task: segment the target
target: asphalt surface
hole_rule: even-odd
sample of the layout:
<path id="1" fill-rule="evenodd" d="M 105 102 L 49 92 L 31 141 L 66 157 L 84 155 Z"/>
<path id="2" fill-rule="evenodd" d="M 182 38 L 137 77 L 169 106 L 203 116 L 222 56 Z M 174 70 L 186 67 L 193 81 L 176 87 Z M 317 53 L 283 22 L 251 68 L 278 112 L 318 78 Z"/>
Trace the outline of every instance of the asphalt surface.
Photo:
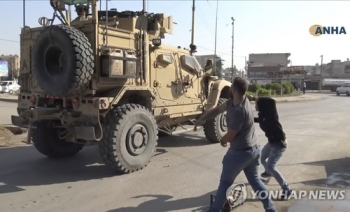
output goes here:
<path id="1" fill-rule="evenodd" d="M 87 147 L 75 157 L 58 160 L 51 160 L 38 153 L 32 146 L 24 146 L 0 149 L 0 211 L 61 212 L 156 212 L 179 211 L 205 211 L 209 205 L 210 195 L 215 193 L 218 185 L 221 168 L 221 162 L 226 149 L 217 144 L 209 144 L 201 130 L 177 136 L 166 137 L 160 140 L 157 150 L 157 154 L 152 160 L 148 167 L 139 172 L 127 175 L 113 175 L 108 168 L 103 165 L 96 146 Z M 347 189 L 350 184 L 349 154 L 350 146 L 349 140 L 350 130 L 349 117 L 350 97 L 321 94 L 323 100 L 289 103 L 279 103 L 278 108 L 281 121 L 286 132 L 289 144 L 288 148 L 277 167 L 295 190 L 305 189 L 312 190 L 326 188 Z M 287 201 L 274 201 L 279 212 L 333 212 L 350 211 L 350 201 L 326 201 L 291 200 Z M 234 211 L 239 211 L 259 212 L 264 211 L 261 202 L 249 199 Z M 15 110 L 9 108 L 10 103 L 0 103 L 1 111 L 0 119 L 6 121 L 5 117 L 11 113 L 16 114 Z M 259 142 L 262 146 L 266 143 L 263 133 L 258 128 Z M 242 172 L 235 181 L 239 183 L 247 183 L 245 176 Z M 271 179 L 268 189 L 280 189 L 275 180 Z"/>

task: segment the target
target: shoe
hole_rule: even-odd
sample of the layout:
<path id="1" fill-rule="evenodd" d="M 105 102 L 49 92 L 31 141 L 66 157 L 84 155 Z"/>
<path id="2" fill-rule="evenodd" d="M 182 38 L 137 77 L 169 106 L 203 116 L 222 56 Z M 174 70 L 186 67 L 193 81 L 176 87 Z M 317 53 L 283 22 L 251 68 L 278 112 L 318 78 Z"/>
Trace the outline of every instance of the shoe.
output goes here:
<path id="1" fill-rule="evenodd" d="M 261 176 L 263 178 L 267 178 L 272 176 L 272 175 L 268 173 L 266 171 L 262 173 Z"/>
<path id="2" fill-rule="evenodd" d="M 288 200 L 292 194 L 293 191 L 291 189 L 287 191 L 283 191 L 283 193 L 280 197 L 281 200 Z"/>

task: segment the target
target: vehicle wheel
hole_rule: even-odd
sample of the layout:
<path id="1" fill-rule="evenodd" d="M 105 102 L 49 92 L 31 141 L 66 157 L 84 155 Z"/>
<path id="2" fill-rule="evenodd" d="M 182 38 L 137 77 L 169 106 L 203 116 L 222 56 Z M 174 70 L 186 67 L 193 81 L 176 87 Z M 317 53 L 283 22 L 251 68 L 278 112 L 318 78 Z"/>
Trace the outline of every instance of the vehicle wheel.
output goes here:
<path id="1" fill-rule="evenodd" d="M 41 121 L 34 124 L 35 128 L 32 129 L 32 141 L 36 149 L 41 153 L 51 158 L 59 158 L 70 157 L 76 155 L 84 146 L 74 143 L 67 142 L 59 138 L 58 133 L 58 129 L 54 128 L 54 124 L 60 122 L 48 121 Z"/>
<path id="2" fill-rule="evenodd" d="M 9 93 L 12 94 L 13 94 L 13 90 L 9 90 Z"/>
<path id="3" fill-rule="evenodd" d="M 207 120 L 203 126 L 204 132 L 205 135 L 208 140 L 213 143 L 217 143 L 220 142 L 221 138 L 227 133 L 226 112 L 220 114 L 213 119 Z M 224 98 L 220 98 L 218 104 L 219 105 L 223 104 L 228 100 Z"/>
<path id="4" fill-rule="evenodd" d="M 346 95 L 349 96 L 350 96 L 350 94 L 347 90 L 346 92 Z"/>
<path id="5" fill-rule="evenodd" d="M 127 104 L 114 107 L 107 115 L 104 121 L 103 128 L 104 128 L 103 132 L 104 134 L 102 139 L 99 143 L 100 152 L 105 164 L 117 172 L 126 173 L 137 171 L 145 167 L 150 161 L 154 154 L 157 144 L 158 137 L 157 134 L 157 128 L 156 121 L 150 111 L 146 107 L 136 104 Z"/>
<path id="6" fill-rule="evenodd" d="M 341 94 L 337 91 L 336 90 L 336 95 L 339 96 Z"/>
<path id="7" fill-rule="evenodd" d="M 91 45 L 84 33 L 72 27 L 64 25 L 54 25 L 45 28 L 35 41 L 32 53 L 33 72 L 40 86 L 46 94 L 59 97 L 65 97 L 73 95 L 77 95 L 86 90 L 90 85 L 94 71 L 94 57 Z"/>

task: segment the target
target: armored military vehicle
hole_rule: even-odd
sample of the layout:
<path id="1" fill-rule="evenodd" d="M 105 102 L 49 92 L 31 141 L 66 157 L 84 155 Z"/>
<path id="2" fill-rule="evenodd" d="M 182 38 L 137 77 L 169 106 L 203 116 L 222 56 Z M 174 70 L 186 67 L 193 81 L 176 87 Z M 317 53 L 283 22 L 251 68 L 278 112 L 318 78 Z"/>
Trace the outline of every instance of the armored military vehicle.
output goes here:
<path id="1" fill-rule="evenodd" d="M 172 134 L 174 129 L 192 123 L 204 111 L 224 102 L 229 96 L 231 83 L 211 76 L 213 61 L 208 59 L 207 65 L 202 68 L 193 54 L 195 46 L 191 45 L 192 50 L 163 45 L 162 40 L 167 33 L 172 34 L 173 17 L 160 14 L 132 11 L 118 11 L 114 9 L 98 10 L 97 0 L 51 0 L 51 5 L 55 12 L 54 18 L 50 19 L 43 17 L 39 19 L 40 27 L 32 28 L 25 26 L 21 32 L 21 46 L 20 93 L 18 97 L 18 116 L 12 116 L 12 123 L 17 126 L 29 128 L 27 142 L 32 143 L 39 152 L 51 158 L 60 158 L 74 156 L 86 145 L 98 144 L 104 163 L 114 170 L 124 173 L 134 172 L 147 166 L 155 152 L 158 138 L 158 132 Z M 205 134 L 211 142 L 218 142 L 226 130 L 225 113 L 212 120 L 208 120 L 204 127 Z M 78 18 L 71 20 L 70 8 L 75 5 Z M 60 24 L 53 24 L 56 19 Z"/>

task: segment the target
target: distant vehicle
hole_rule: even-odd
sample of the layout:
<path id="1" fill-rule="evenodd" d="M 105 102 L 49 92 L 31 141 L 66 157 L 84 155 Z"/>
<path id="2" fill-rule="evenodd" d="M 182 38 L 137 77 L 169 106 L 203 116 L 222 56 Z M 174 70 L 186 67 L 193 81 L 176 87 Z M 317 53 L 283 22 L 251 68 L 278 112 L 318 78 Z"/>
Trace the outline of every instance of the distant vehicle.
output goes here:
<path id="1" fill-rule="evenodd" d="M 322 89 L 325 90 L 331 90 L 332 92 L 336 92 L 337 88 L 343 84 L 344 83 L 346 83 L 350 81 L 350 79 L 337 79 L 327 78 L 322 80 Z"/>
<path id="2" fill-rule="evenodd" d="M 341 94 L 347 94 L 345 95 L 350 96 L 350 82 L 345 82 L 347 83 L 343 83 L 340 87 L 338 87 L 336 91 L 336 95 L 339 96 Z"/>
<path id="3" fill-rule="evenodd" d="M 19 90 L 20 86 L 17 82 L 18 81 L 3 81 L 1 82 L 0 83 L 1 89 L 1 93 L 10 93 L 12 94 L 18 90 Z"/>

